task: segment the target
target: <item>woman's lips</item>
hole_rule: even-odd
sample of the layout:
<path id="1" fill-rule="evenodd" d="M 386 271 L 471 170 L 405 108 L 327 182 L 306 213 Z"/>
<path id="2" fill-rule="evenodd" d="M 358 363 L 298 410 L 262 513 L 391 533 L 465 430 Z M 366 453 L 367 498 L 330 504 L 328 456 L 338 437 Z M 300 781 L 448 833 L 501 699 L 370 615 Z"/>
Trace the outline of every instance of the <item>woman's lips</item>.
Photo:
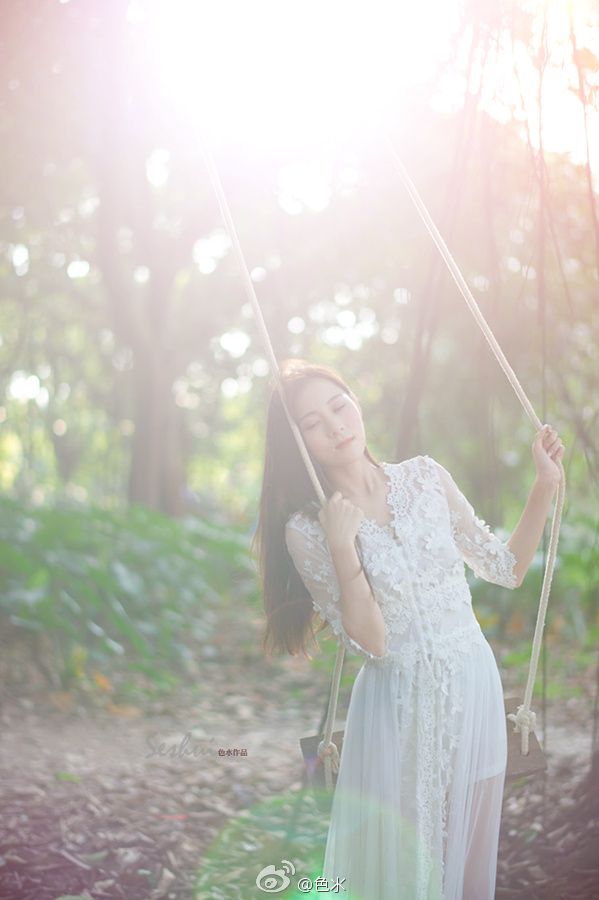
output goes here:
<path id="1" fill-rule="evenodd" d="M 349 437 L 337 445 L 335 449 L 337 450 L 341 450 L 349 446 L 352 442 L 354 438 L 353 437 Z"/>

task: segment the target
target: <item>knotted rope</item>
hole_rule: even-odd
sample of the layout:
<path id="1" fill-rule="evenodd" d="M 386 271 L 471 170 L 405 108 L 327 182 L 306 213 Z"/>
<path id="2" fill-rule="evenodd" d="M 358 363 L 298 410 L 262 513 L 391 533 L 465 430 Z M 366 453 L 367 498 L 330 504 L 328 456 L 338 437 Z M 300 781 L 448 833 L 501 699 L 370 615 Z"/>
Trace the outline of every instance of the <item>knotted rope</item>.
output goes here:
<path id="1" fill-rule="evenodd" d="M 338 748 L 332 740 L 332 736 L 337 707 L 340 681 L 344 657 L 344 646 L 339 642 L 337 652 L 335 666 L 332 681 L 323 740 L 318 744 L 317 753 L 319 758 L 324 758 L 325 788 L 330 794 L 333 790 L 333 774 L 338 772 L 340 759 Z"/>

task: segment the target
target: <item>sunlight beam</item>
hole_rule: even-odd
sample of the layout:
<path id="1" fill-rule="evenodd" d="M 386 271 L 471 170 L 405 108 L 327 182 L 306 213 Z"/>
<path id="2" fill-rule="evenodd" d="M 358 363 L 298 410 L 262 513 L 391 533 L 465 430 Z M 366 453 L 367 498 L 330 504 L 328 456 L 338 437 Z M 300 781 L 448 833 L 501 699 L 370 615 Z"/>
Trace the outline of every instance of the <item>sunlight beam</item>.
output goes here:
<path id="1" fill-rule="evenodd" d="M 243 136 L 243 140 L 264 147 L 283 144 L 301 146 L 317 138 L 331 141 L 360 127 L 371 127 L 372 117 L 392 103 L 415 82 L 431 75 L 437 59 L 448 53 L 448 40 L 457 24 L 457 6 L 440 0 L 425 4 L 410 4 L 389 0 L 371 0 L 370 4 L 335 0 L 305 0 L 301 3 L 282 0 L 224 0 L 197 2 L 190 0 L 155 0 L 147 22 L 151 54 L 172 101 L 186 110 L 190 118 L 200 117 L 218 130 Z M 136 0 L 129 18 L 139 20 L 141 0 Z"/>

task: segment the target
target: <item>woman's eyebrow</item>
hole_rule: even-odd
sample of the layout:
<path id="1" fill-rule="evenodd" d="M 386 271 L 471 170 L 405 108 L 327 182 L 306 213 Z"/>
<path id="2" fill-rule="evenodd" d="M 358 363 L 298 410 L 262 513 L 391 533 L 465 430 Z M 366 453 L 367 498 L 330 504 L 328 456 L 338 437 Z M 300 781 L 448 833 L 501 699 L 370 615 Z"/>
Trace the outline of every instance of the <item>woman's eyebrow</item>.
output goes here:
<path id="1" fill-rule="evenodd" d="M 337 399 L 344 396 L 343 393 L 339 392 L 332 397 L 327 401 L 327 406 L 333 402 Z M 305 413 L 306 414 L 302 415 L 298 421 L 299 422 L 304 421 L 302 420 L 310 415 L 317 415 L 317 411 L 313 410 Z"/>

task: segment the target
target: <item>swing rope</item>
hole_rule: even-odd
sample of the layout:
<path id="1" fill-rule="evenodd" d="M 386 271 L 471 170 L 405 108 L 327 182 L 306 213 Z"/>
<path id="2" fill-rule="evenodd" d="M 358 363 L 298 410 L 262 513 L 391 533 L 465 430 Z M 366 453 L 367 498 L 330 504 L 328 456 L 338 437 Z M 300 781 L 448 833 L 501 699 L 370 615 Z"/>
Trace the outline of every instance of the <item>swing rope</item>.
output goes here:
<path id="1" fill-rule="evenodd" d="M 278 363 L 255 291 L 222 184 L 207 141 L 202 131 L 198 129 L 197 135 L 209 174 L 242 277 L 243 285 L 253 313 L 269 364 L 286 416 L 321 506 L 325 508 L 327 500 L 306 447 L 300 430 L 290 412 L 286 400 Z M 318 757 L 324 756 L 325 786 L 328 793 L 333 791 L 333 773 L 338 771 L 339 761 L 339 753 L 336 746 L 332 741 L 332 736 L 337 706 L 344 652 L 343 645 L 339 642 L 330 694 L 323 740 L 318 746 Z"/>
<path id="2" fill-rule="evenodd" d="M 278 364 L 241 247 L 223 188 L 207 142 L 202 132 L 198 131 L 198 137 L 209 174 L 242 277 L 243 283 L 288 421 L 321 506 L 326 506 L 326 496 L 318 479 L 300 431 L 287 406 Z M 538 431 L 542 427 L 541 423 L 480 310 L 463 277 L 388 137 L 385 133 L 384 138 L 402 181 L 440 252 L 467 304 L 520 401 Z M 515 724 L 515 730 L 522 733 L 522 755 L 529 755 L 529 733 L 535 729 L 537 715 L 530 709 L 536 676 L 548 601 L 557 552 L 557 547 L 565 494 L 565 476 L 562 464 L 557 460 L 561 475 L 552 525 L 547 567 L 545 573 L 534 636 L 529 673 L 523 703 L 515 713 L 508 716 Z M 332 773 L 338 769 L 339 755 L 332 738 L 344 652 L 343 644 L 339 643 L 328 708 L 323 740 L 318 746 L 318 756 L 324 756 L 325 785 L 328 792 L 332 792 L 333 786 Z"/>
<path id="3" fill-rule="evenodd" d="M 542 429 L 542 424 L 478 306 L 462 274 L 410 178 L 387 134 L 383 133 L 384 139 L 402 182 L 415 205 L 425 225 L 442 256 L 462 295 L 522 405 L 537 430 Z M 521 752 L 525 757 L 529 751 L 529 733 L 535 730 L 536 714 L 531 709 L 532 696 L 536 677 L 551 584 L 555 565 L 565 494 L 565 474 L 561 461 L 557 460 L 561 476 L 554 511 L 548 555 L 533 641 L 529 673 L 523 703 L 516 712 L 508 715 L 509 719 L 514 722 L 516 731 L 522 734 Z"/>
<path id="4" fill-rule="evenodd" d="M 206 139 L 202 132 L 198 130 L 198 138 L 204 158 L 226 227 L 240 270 L 245 291 L 248 297 L 274 380 L 288 420 L 310 478 L 322 506 L 326 506 L 326 496 L 322 488 L 300 431 L 287 406 L 278 364 L 270 338 L 247 265 L 245 260 L 223 188 Z"/>

